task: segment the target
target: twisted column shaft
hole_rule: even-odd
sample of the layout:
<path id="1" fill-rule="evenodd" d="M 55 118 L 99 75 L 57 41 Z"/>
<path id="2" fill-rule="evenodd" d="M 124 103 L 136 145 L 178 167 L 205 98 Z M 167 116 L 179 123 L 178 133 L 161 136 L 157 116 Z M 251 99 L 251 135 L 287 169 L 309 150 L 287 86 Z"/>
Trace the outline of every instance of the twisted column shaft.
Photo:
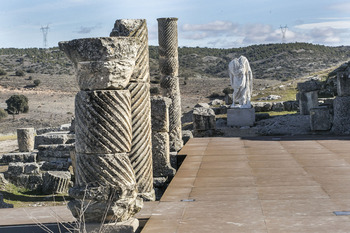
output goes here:
<path id="1" fill-rule="evenodd" d="M 181 100 L 178 76 L 178 47 L 177 24 L 177 18 L 158 18 L 158 30 L 159 52 L 159 68 L 162 76 L 160 85 L 162 89 L 164 96 L 169 98 L 173 101 L 169 108 L 169 131 L 170 147 L 170 151 L 177 151 L 181 149 L 183 145 L 182 139 L 181 112 Z"/>

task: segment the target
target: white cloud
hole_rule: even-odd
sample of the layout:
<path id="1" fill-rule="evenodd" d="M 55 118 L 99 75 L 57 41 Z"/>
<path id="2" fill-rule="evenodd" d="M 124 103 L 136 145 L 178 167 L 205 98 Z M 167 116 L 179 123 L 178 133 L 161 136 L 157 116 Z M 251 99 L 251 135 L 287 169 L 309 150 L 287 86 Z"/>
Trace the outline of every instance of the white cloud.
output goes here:
<path id="1" fill-rule="evenodd" d="M 229 21 L 221 21 L 217 20 L 217 21 L 206 23 L 208 24 L 185 24 L 182 26 L 182 30 L 185 31 L 227 31 L 234 30 L 239 26 Z"/>
<path id="2" fill-rule="evenodd" d="M 316 23 L 304 24 L 296 25 L 295 28 L 302 29 L 306 29 L 323 28 L 327 28 L 342 29 L 346 29 L 350 28 L 350 20 L 346 21 L 345 20 L 343 21 L 328 21 Z"/>
<path id="3" fill-rule="evenodd" d="M 204 24 L 184 24 L 181 28 L 181 36 L 186 39 L 191 40 L 201 41 L 202 44 L 204 39 L 208 45 L 215 47 L 233 47 L 242 46 L 250 44 L 263 43 L 267 43 L 280 42 L 282 34 L 279 30 L 274 29 L 271 25 L 258 23 L 256 24 L 244 24 L 242 25 L 228 21 L 215 21 Z"/>
<path id="4" fill-rule="evenodd" d="M 255 23 L 251 24 L 239 24 L 227 21 L 215 21 L 204 24 L 186 24 L 181 27 L 180 37 L 188 42 L 201 46 L 206 46 L 222 48 L 236 47 L 245 46 L 253 44 L 257 44 L 278 43 L 282 42 L 282 33 L 280 28 L 275 28 L 268 24 Z M 329 45 L 344 45 L 350 36 L 350 20 L 339 20 L 337 21 L 326 21 L 318 23 L 308 24 L 301 24 L 288 28 L 285 35 L 285 42 L 305 42 Z"/>

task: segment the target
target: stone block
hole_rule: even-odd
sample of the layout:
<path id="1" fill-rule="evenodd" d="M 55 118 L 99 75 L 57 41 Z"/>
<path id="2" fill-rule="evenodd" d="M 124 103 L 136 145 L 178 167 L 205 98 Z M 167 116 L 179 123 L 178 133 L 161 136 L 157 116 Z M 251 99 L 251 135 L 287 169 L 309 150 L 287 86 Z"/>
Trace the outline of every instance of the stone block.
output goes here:
<path id="1" fill-rule="evenodd" d="M 227 116 L 227 125 L 230 126 L 238 126 L 240 127 L 245 126 L 253 126 L 255 122 L 255 109 L 253 108 L 230 108 L 232 109 L 228 109 Z"/>
<path id="2" fill-rule="evenodd" d="M 183 130 L 182 133 L 182 138 L 184 146 L 192 137 L 193 139 L 193 136 L 192 131 L 188 130 Z"/>
<path id="3" fill-rule="evenodd" d="M 152 134 L 152 147 L 153 169 L 153 177 L 159 177 L 174 176 L 176 171 L 172 167 L 171 168 L 169 150 L 170 152 L 169 145 L 169 134 L 166 132 L 157 132 L 153 131 Z"/>
<path id="4" fill-rule="evenodd" d="M 338 96 L 350 96 L 350 74 L 347 72 L 338 72 L 337 75 L 337 90 Z"/>
<path id="5" fill-rule="evenodd" d="M 266 112 L 271 111 L 273 102 L 253 102 L 250 104 L 252 104 L 256 112 Z"/>
<path id="6" fill-rule="evenodd" d="M 20 153 L 21 152 L 30 152 L 34 150 L 34 145 L 35 129 L 33 128 L 21 128 L 17 129 L 17 139 Z"/>
<path id="7" fill-rule="evenodd" d="M 317 91 L 321 89 L 322 85 L 322 83 L 316 80 L 311 80 L 301 83 L 297 83 L 297 88 L 299 92 L 306 92 Z"/>
<path id="8" fill-rule="evenodd" d="M 19 153 L 9 153 L 1 155 L 0 156 L 0 163 L 8 164 L 12 162 L 36 162 L 37 154 L 36 152 L 23 152 Z"/>
<path id="9" fill-rule="evenodd" d="M 216 121 L 215 112 L 211 109 L 210 108 L 198 107 L 199 108 L 194 108 L 193 113 L 193 124 L 194 130 L 215 130 L 216 126 Z"/>
<path id="10" fill-rule="evenodd" d="M 15 177 L 20 175 L 24 173 L 24 163 L 20 162 L 13 162 L 15 163 L 10 163 L 8 167 L 7 173 L 9 177 Z"/>
<path id="11" fill-rule="evenodd" d="M 49 161 L 42 162 L 41 170 L 44 171 L 68 171 L 70 166 L 71 166 L 71 161 L 69 160 L 58 160 L 54 161 Z"/>
<path id="12" fill-rule="evenodd" d="M 37 147 L 41 145 L 62 144 L 66 144 L 69 140 L 74 139 L 74 134 L 69 134 L 69 131 L 63 131 L 61 132 L 51 132 L 42 134 L 35 137 L 35 148 L 39 148 Z"/>
<path id="13" fill-rule="evenodd" d="M 130 92 L 127 90 L 103 90 L 99 91 L 81 91 L 76 95 L 75 104 L 75 122 L 76 126 L 75 130 L 76 144 L 76 151 L 80 153 L 118 153 L 129 152 L 131 149 L 132 131 L 131 118 L 131 105 Z"/>
<path id="14" fill-rule="evenodd" d="M 228 106 L 223 105 L 221 106 L 212 108 L 214 112 L 216 115 L 227 114 L 227 109 L 230 107 Z"/>
<path id="15" fill-rule="evenodd" d="M 36 191 L 40 192 L 43 184 L 42 174 L 22 174 L 18 176 L 7 177 L 9 181 L 17 186 L 23 187 L 31 191 Z"/>
<path id="16" fill-rule="evenodd" d="M 339 96 L 335 98 L 333 103 L 334 107 L 334 111 L 333 122 L 332 131 L 334 134 L 341 135 L 346 135 L 350 134 L 350 97 L 339 97 Z"/>
<path id="17" fill-rule="evenodd" d="M 73 62 L 77 70 L 77 78 L 78 84 L 81 90 L 95 90 L 118 89 L 124 89 L 129 82 L 135 66 L 136 56 L 139 46 L 139 39 L 128 37 L 106 37 L 102 38 L 92 38 L 78 39 L 66 42 L 60 42 L 59 46 Z"/>
<path id="18" fill-rule="evenodd" d="M 284 107 L 284 111 L 297 111 L 299 107 L 299 101 L 284 101 L 283 103 Z"/>
<path id="19" fill-rule="evenodd" d="M 59 171 L 49 171 L 44 173 L 43 178 L 43 185 L 42 190 L 44 194 L 54 194 L 67 193 L 68 191 L 69 185 L 71 178 L 71 176 L 69 172 Z"/>
<path id="20" fill-rule="evenodd" d="M 299 106 L 300 114 L 303 115 L 310 115 L 310 109 L 313 108 L 318 107 L 318 95 L 317 91 L 313 91 L 309 92 L 300 92 L 299 97 Z"/>
<path id="21" fill-rule="evenodd" d="M 332 123 L 332 119 L 331 115 L 330 110 L 327 106 L 321 106 L 319 107 L 310 109 L 310 116 L 311 130 L 316 131 L 327 131 L 331 129 Z"/>
<path id="22" fill-rule="evenodd" d="M 152 131 L 163 132 L 169 132 L 169 107 L 171 103 L 172 102 L 170 98 L 157 96 L 152 96 L 151 99 L 151 115 Z"/>
<path id="23" fill-rule="evenodd" d="M 35 163 L 25 163 L 24 166 L 24 174 L 39 174 L 40 172 L 40 170 L 41 164 Z"/>
<path id="24" fill-rule="evenodd" d="M 74 144 L 59 144 L 57 145 L 42 145 L 38 147 L 38 160 L 41 161 L 55 161 L 60 160 L 65 161 L 69 159 L 70 159 L 70 152 L 71 150 L 75 150 L 75 148 Z"/>
<path id="25" fill-rule="evenodd" d="M 272 106 L 271 110 L 274 111 L 279 112 L 284 111 L 284 107 L 283 102 L 274 102 L 272 105 Z"/>

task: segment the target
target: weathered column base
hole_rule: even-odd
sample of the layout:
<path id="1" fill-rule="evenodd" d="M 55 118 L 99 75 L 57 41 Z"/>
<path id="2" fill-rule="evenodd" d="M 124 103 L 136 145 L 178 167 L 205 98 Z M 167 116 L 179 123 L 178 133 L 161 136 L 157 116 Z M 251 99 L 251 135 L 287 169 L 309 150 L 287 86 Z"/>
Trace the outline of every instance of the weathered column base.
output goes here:
<path id="1" fill-rule="evenodd" d="M 142 200 L 138 199 L 134 200 L 128 200 L 122 199 L 115 201 L 106 201 L 82 200 L 72 200 L 68 203 L 68 207 L 78 222 L 94 223 L 98 223 L 121 222 L 125 221 L 138 212 L 142 207 Z"/>
<path id="2" fill-rule="evenodd" d="M 92 223 L 85 224 L 85 225 L 80 228 L 85 228 L 86 231 L 83 231 L 83 229 L 76 229 L 74 232 L 78 233 L 83 232 L 91 233 L 96 232 L 117 233 L 135 233 L 139 227 L 139 223 L 138 219 L 134 218 L 132 218 L 128 220 L 123 222 L 111 223 L 106 224 Z"/>

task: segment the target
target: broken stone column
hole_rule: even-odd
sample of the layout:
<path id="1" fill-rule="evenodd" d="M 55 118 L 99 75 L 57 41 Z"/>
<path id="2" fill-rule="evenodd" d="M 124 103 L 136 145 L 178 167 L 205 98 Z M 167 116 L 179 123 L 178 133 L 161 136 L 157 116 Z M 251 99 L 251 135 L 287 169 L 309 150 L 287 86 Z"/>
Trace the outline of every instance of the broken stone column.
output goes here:
<path id="1" fill-rule="evenodd" d="M 169 113 L 168 109 L 171 104 L 171 99 L 164 97 L 158 97 L 151 97 L 151 101 L 152 129 L 153 167 L 153 171 L 154 177 L 173 177 L 175 174 L 175 169 L 171 167 L 170 161 L 169 138 Z"/>
<path id="2" fill-rule="evenodd" d="M 76 199 L 69 202 L 68 206 L 77 220 L 82 213 L 86 222 L 98 223 L 111 221 L 122 222 L 130 219 L 142 208 L 142 201 L 137 196 L 137 188 L 135 174 L 129 156 L 131 148 L 132 131 L 131 126 L 131 103 L 130 92 L 127 87 L 134 71 L 137 51 L 139 47 L 139 39 L 127 37 L 106 37 L 104 38 L 91 38 L 74 40 L 67 42 L 60 42 L 59 46 L 73 62 L 77 70 L 77 79 L 81 91 L 77 94 L 75 104 L 75 121 L 76 143 L 75 168 L 76 184 L 69 191 L 70 196 Z"/>
<path id="3" fill-rule="evenodd" d="M 215 134 L 216 124 L 216 119 L 214 111 L 210 108 L 198 107 L 193 109 L 193 126 L 194 132 L 193 132 L 195 137 L 207 137 L 212 136 Z"/>
<path id="4" fill-rule="evenodd" d="M 124 36 L 139 39 L 140 45 L 136 54 L 135 68 L 127 88 L 131 94 L 131 108 L 132 130 L 132 138 L 130 156 L 131 163 L 134 169 L 140 197 L 147 201 L 151 201 L 155 200 L 155 196 L 153 186 L 152 150 L 151 133 L 151 125 L 150 82 L 149 62 L 148 41 L 148 33 L 146 21 L 145 19 L 122 19 L 120 20 L 116 20 L 110 36 L 115 37 L 119 37 Z"/>
<path id="5" fill-rule="evenodd" d="M 313 108 L 318 107 L 318 92 L 321 88 L 321 83 L 315 80 L 311 80 L 303 83 L 298 83 L 297 86 L 299 93 L 298 92 L 299 106 L 300 114 L 303 115 L 310 115 L 310 109 Z"/>
<path id="6" fill-rule="evenodd" d="M 169 108 L 169 127 L 170 149 L 172 151 L 178 151 L 182 148 L 183 144 L 182 137 L 181 114 L 181 100 L 178 76 L 178 69 L 179 65 L 178 60 L 178 46 L 177 23 L 177 18 L 160 18 L 156 20 L 158 20 L 159 62 L 159 67 L 161 75 L 161 79 L 160 84 L 164 96 L 169 98 L 173 101 Z"/>
<path id="7" fill-rule="evenodd" d="M 30 152 L 34 150 L 35 134 L 35 129 L 33 128 L 21 128 L 17 129 L 17 139 L 20 153 L 21 152 Z"/>
<path id="8" fill-rule="evenodd" d="M 70 172 L 62 171 L 47 171 L 43 176 L 43 185 L 42 190 L 44 194 L 53 194 L 66 193 L 68 192 L 69 184 L 71 177 Z"/>

